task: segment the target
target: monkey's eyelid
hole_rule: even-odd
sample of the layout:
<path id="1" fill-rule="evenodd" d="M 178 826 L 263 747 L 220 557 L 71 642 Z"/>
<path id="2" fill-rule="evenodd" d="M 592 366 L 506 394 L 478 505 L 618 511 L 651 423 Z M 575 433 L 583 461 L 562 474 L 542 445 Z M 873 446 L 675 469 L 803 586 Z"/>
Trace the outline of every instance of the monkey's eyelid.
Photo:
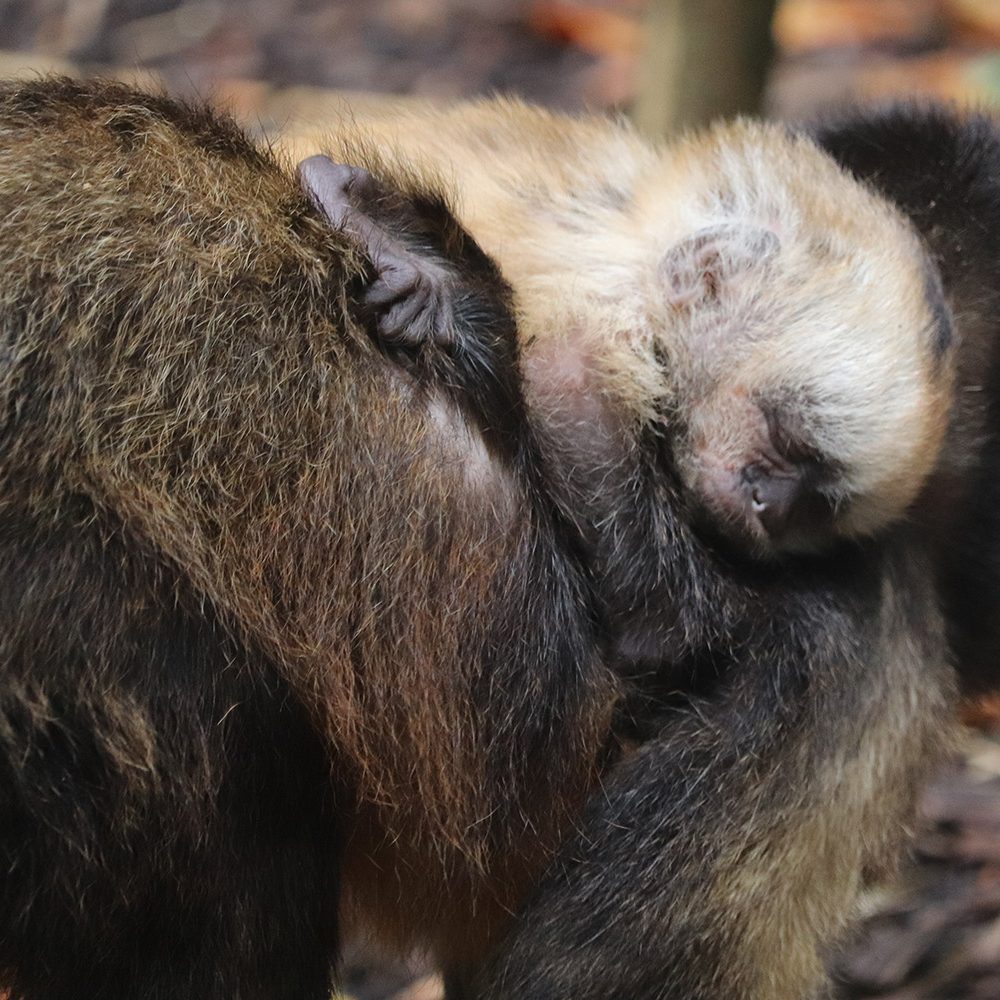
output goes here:
<path id="1" fill-rule="evenodd" d="M 790 416 L 784 409 L 762 404 L 761 408 L 766 424 L 769 438 L 776 453 L 782 461 L 798 464 L 807 464 L 814 463 L 818 465 L 826 464 L 821 453 L 806 440 L 804 434 L 800 435 L 789 427 Z M 801 424 L 801 419 L 794 422 Z"/>

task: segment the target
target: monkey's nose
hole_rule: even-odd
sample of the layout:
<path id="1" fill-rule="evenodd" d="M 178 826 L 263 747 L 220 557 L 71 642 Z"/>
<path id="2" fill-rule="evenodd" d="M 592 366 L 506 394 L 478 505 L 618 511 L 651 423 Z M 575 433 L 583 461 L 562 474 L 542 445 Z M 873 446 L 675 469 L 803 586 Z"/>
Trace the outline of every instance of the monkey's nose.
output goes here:
<path id="1" fill-rule="evenodd" d="M 752 464 L 743 469 L 742 476 L 752 512 L 769 536 L 775 539 L 780 538 L 792 524 L 795 510 L 802 498 L 804 490 L 803 478 L 798 468 L 793 465 L 783 468 L 766 468 L 759 464 Z"/>

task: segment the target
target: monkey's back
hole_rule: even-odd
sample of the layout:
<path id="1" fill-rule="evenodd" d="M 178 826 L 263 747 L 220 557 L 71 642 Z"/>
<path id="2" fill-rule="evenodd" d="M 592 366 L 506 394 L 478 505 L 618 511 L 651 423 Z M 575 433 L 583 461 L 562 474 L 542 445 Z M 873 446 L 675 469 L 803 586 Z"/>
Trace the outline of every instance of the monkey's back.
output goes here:
<path id="1" fill-rule="evenodd" d="M 222 981 L 242 997 L 327 995 L 327 957 L 336 926 L 336 826 L 329 808 L 329 759 L 303 697 L 195 583 L 207 534 L 234 530 L 225 490 L 256 470 L 221 458 L 246 449 L 248 394 L 268 339 L 299 336 L 303 309 L 291 308 L 287 329 L 275 324 L 283 305 L 321 295 L 316 255 L 323 242 L 319 226 L 293 231 L 287 220 L 305 212 L 291 181 L 222 119 L 116 87 L 49 81 L 0 88 L 0 690 L 0 964 L 4 987 L 19 997 L 210 995 Z M 276 975 L 250 953 L 262 947 L 251 900 L 263 893 L 274 902 L 273 947 L 299 949 L 298 961 Z M 274 426 L 258 426 L 262 475 Z M 305 925 L 288 914 L 289 905 L 310 915 Z"/>
<path id="2" fill-rule="evenodd" d="M 364 883 L 357 892 L 403 925 L 406 939 L 478 949 L 509 913 L 593 778 L 616 688 L 597 658 L 581 572 L 561 548 L 553 515 L 519 460 L 487 461 L 479 476 L 466 462 L 476 434 L 448 402 L 414 390 L 349 314 L 350 288 L 366 267 L 345 235 L 327 225 L 286 170 L 223 116 L 110 84 L 44 81 L 0 88 L 0 501 L 5 559 L 15 571 L 0 581 L 0 746 L 11 831 L 0 851 L 19 876 L 4 884 L 8 914 L 38 935 L 18 942 L 0 965 L 22 966 L 47 922 L 58 924 L 96 870 L 113 896 L 169 838 L 177 789 L 200 797 L 194 823 L 177 828 L 178 852 L 158 876 L 196 894 L 200 845 L 223 852 L 227 829 L 260 808 L 277 867 L 297 862 L 317 873 L 302 906 L 329 921 L 340 846 L 358 823 L 388 857 L 384 892 Z M 20 774 L 13 763 L 43 745 L 53 724 L 70 747 L 93 747 L 105 799 L 90 794 L 75 750 L 60 769 Z M 56 843 L 79 841 L 95 867 L 55 860 L 49 841 L 26 855 L 24 845 L 51 821 Z M 289 783 L 296 809 L 252 803 L 255 772 L 265 795 L 301 764 L 302 780 Z M 99 817 L 122 808 L 122 825 L 79 838 L 74 809 Z M 47 791 L 58 823 L 33 799 L 43 782 L 84 782 L 78 799 Z M 267 864 L 270 894 L 292 909 L 301 890 Z M 149 782 L 123 798 L 111 770 L 149 767 Z M 154 886 L 108 917 L 127 926 L 158 891 Z M 53 864 L 53 894 L 32 902 L 35 870 Z M 248 755 L 246 779 L 236 779 L 245 746 L 270 743 L 274 754 Z M 410 912 L 398 917 L 398 880 L 415 887 Z M 237 814 L 217 809 L 227 787 L 239 788 Z M 250 945 L 252 933 L 205 927 L 205 941 L 220 933 Z M 121 863 L 93 845 L 104 839 L 121 846 Z M 246 828 L 247 852 L 272 853 Z M 86 712 L 67 722 L 77 688 Z M 311 843 L 295 846 L 296 823 Z"/>

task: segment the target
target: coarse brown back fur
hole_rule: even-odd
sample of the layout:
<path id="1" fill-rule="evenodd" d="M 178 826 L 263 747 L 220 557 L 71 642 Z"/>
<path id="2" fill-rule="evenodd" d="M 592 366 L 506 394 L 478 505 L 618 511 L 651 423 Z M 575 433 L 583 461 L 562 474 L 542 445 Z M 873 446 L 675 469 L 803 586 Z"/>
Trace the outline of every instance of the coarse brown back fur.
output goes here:
<path id="1" fill-rule="evenodd" d="M 518 438 L 499 463 L 456 407 L 409 383 L 348 316 L 347 288 L 363 267 L 351 245 L 321 221 L 285 168 L 223 118 L 114 86 L 61 83 L 5 88 L 0 95 L 0 314 L 4 323 L 0 399 L 5 416 L 0 487 L 4 516 L 57 524 L 78 496 L 88 498 L 96 522 L 179 574 L 179 587 L 214 608 L 241 641 L 260 648 L 306 705 L 329 743 L 332 770 L 378 854 L 388 843 L 428 889 L 412 902 L 432 944 L 462 951 L 458 927 L 481 948 L 485 919 L 469 930 L 472 916 L 493 907 L 505 916 L 560 832 L 593 774 L 615 688 L 583 641 L 588 614 L 579 577 L 555 546 L 551 512 L 538 503 Z M 503 691 L 501 656 L 532 661 L 533 690 Z M 525 774 L 540 753 L 550 764 L 544 777 Z M 442 906 L 457 915 L 452 927 L 437 928 Z M 396 175 L 404 191 L 418 183 L 409 171 Z M 397 905 L 390 876 L 381 890 Z"/>

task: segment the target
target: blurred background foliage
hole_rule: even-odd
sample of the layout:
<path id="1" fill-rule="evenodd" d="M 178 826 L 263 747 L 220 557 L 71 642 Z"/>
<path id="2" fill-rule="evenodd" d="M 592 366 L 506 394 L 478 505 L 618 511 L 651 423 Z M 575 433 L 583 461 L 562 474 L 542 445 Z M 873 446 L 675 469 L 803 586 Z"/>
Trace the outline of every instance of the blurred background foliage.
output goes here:
<path id="1" fill-rule="evenodd" d="M 1000 101 L 1000 2 L 996 0 L 561 0 L 19 0 L 0 0 L 0 74 L 9 75 L 36 68 L 122 75 L 157 82 L 173 92 L 215 97 L 266 131 L 279 131 L 294 119 L 322 114 L 328 91 L 358 91 L 446 99 L 503 91 L 563 109 L 633 109 L 650 132 L 736 110 L 763 110 L 797 118 L 828 105 L 908 92 L 991 103 Z"/>

